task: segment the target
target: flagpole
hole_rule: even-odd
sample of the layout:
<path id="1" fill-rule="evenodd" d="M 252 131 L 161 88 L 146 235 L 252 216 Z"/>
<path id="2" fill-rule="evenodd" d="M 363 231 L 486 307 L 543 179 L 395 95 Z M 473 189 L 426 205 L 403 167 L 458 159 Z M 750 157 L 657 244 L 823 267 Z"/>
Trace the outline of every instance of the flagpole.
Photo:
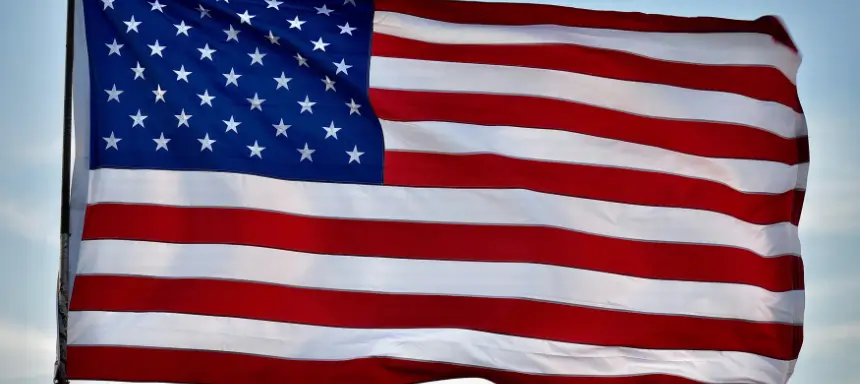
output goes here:
<path id="1" fill-rule="evenodd" d="M 71 165 L 72 125 L 72 97 L 74 49 L 75 0 L 67 0 L 67 16 L 64 89 L 62 166 L 61 187 L 60 236 L 60 262 L 57 287 L 57 353 L 55 363 L 54 384 L 67 384 L 66 359 L 69 293 L 68 288 L 69 266 L 70 213 Z"/>

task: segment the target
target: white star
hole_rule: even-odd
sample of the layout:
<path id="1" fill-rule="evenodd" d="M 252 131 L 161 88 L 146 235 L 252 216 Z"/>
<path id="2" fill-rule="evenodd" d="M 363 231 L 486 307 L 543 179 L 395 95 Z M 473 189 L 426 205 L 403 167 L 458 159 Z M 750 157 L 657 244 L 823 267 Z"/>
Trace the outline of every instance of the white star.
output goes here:
<path id="1" fill-rule="evenodd" d="M 144 122 L 144 120 L 149 116 L 142 115 L 140 110 L 139 108 L 136 115 L 129 115 L 129 117 L 133 119 L 133 123 L 132 128 L 133 128 L 138 125 L 142 126 L 140 127 L 145 127 Z"/>
<path id="2" fill-rule="evenodd" d="M 201 106 L 205 104 L 210 106 L 210 107 L 214 106 L 212 104 L 212 100 L 214 100 L 216 96 L 211 96 L 208 94 L 208 90 L 204 90 L 204 94 L 200 94 L 196 95 L 202 100 L 200 104 Z"/>
<path id="3" fill-rule="evenodd" d="M 277 130 L 276 135 L 276 137 L 282 134 L 286 137 L 287 137 L 287 135 L 286 131 L 292 126 L 284 124 L 283 119 L 280 119 L 280 120 L 279 124 L 276 124 L 272 126 Z"/>
<path id="4" fill-rule="evenodd" d="M 351 65 L 347 65 L 344 59 L 342 59 L 340 63 L 332 63 L 337 67 L 336 74 L 343 72 L 343 73 L 348 75 L 348 69 L 352 67 Z"/>
<path id="5" fill-rule="evenodd" d="M 350 26 L 348 22 L 344 25 L 342 26 L 338 25 L 338 28 L 340 28 L 340 34 L 348 34 L 352 36 L 352 32 L 356 30 L 358 28 L 350 27 Z"/>
<path id="6" fill-rule="evenodd" d="M 362 114 L 358 111 L 361 106 L 360 104 L 356 104 L 354 100 L 352 98 L 350 102 L 345 104 L 350 108 L 350 113 L 348 114 L 352 115 L 354 113 L 361 115 Z"/>
<path id="7" fill-rule="evenodd" d="M 344 5 L 349 4 L 353 4 L 351 5 L 356 6 L 355 0 L 345 0 L 343 4 Z"/>
<path id="8" fill-rule="evenodd" d="M 210 10 L 207 9 L 201 4 L 200 3 L 197 9 L 201 14 L 200 13 L 200 17 L 201 19 L 205 17 L 210 17 L 211 19 L 211 15 L 209 14 Z"/>
<path id="9" fill-rule="evenodd" d="M 320 37 L 318 41 L 311 41 L 314 45 L 313 51 L 320 50 L 325 51 L 326 46 L 330 45 L 329 43 L 325 43 L 321 37 Z"/>
<path id="10" fill-rule="evenodd" d="M 278 39 L 279 41 L 280 37 L 274 35 L 272 31 L 270 30 L 268 36 L 267 34 L 266 38 L 269 39 L 270 43 L 276 45 L 280 45 Z"/>
<path id="11" fill-rule="evenodd" d="M 309 67 L 307 59 L 303 57 L 298 53 L 293 57 L 296 58 L 300 67 L 303 66 Z"/>
<path id="12" fill-rule="evenodd" d="M 118 150 L 118 145 L 117 147 L 118 142 L 122 140 L 121 138 L 116 138 L 114 134 L 114 132 L 112 132 L 110 136 L 111 137 L 103 137 L 103 138 L 107 143 L 106 150 L 111 148 L 112 147 Z"/>
<path id="13" fill-rule="evenodd" d="M 208 149 L 211 151 L 209 152 L 214 151 L 212 147 L 212 144 L 216 142 L 216 140 L 211 140 L 207 132 L 205 136 L 203 139 L 198 139 L 198 140 L 201 144 L 201 152 L 206 149 Z"/>
<path id="14" fill-rule="evenodd" d="M 104 91 L 109 94 L 107 95 L 109 96 L 107 101 L 110 102 L 111 100 L 115 100 L 120 103 L 119 96 L 121 93 L 125 92 L 121 90 L 117 90 L 115 83 L 112 88 L 113 89 L 107 90 Z"/>
<path id="15" fill-rule="evenodd" d="M 255 63 L 259 63 L 262 67 L 263 63 L 262 60 L 264 56 L 268 55 L 264 53 L 262 55 L 259 51 L 259 48 L 255 48 L 255 53 L 251 53 L 247 54 L 252 58 L 252 60 L 250 65 L 254 65 Z"/>
<path id="16" fill-rule="evenodd" d="M 184 34 L 184 35 L 189 37 L 188 32 L 192 27 L 185 24 L 184 20 L 179 24 L 175 24 L 173 25 L 177 28 L 177 32 L 176 35 Z"/>
<path id="17" fill-rule="evenodd" d="M 172 139 L 166 139 L 163 134 L 163 132 L 162 131 L 159 138 L 153 139 L 157 144 L 156 151 L 163 148 L 166 151 L 168 151 L 167 143 Z"/>
<path id="18" fill-rule="evenodd" d="M 132 15 L 130 20 L 128 21 L 124 21 L 124 24 L 128 25 L 127 26 L 127 32 L 125 33 L 128 33 L 132 31 L 139 33 L 138 26 L 143 23 L 135 20 L 134 15 Z"/>
<path id="19" fill-rule="evenodd" d="M 174 73 L 178 74 L 177 75 L 177 81 L 184 80 L 186 83 L 189 82 L 188 77 L 188 75 L 192 74 L 192 72 L 185 71 L 184 66 L 183 64 L 179 70 L 174 70 Z"/>
<path id="20" fill-rule="evenodd" d="M 231 24 L 229 30 L 223 30 L 227 35 L 227 39 L 226 41 L 234 40 L 238 42 L 238 34 L 242 31 L 235 30 Z"/>
<path id="21" fill-rule="evenodd" d="M 290 29 L 296 28 L 297 29 L 301 30 L 302 23 L 303 24 L 307 22 L 305 21 L 300 20 L 298 16 L 297 16 L 292 20 L 287 20 L 290 24 Z"/>
<path id="22" fill-rule="evenodd" d="M 283 2 L 275 0 L 266 0 L 267 5 L 267 9 L 272 8 L 279 10 L 279 5 L 283 4 Z"/>
<path id="23" fill-rule="evenodd" d="M 321 7 L 313 7 L 317 10 L 317 14 L 324 14 L 329 17 L 331 12 L 332 14 L 333 10 L 328 9 L 326 5 L 325 4 Z"/>
<path id="24" fill-rule="evenodd" d="M 125 45 L 123 44 L 117 44 L 117 40 L 115 38 L 112 43 L 113 44 L 106 44 L 110 51 L 109 52 L 109 56 L 115 53 L 119 56 L 121 56 L 121 54 L 120 49 Z"/>
<path id="25" fill-rule="evenodd" d="M 325 91 L 332 90 L 334 90 L 336 93 L 335 84 L 336 82 L 332 80 L 327 76 L 321 81 L 325 83 Z"/>
<path id="26" fill-rule="evenodd" d="M 148 46 L 151 50 L 151 56 L 157 55 L 163 58 L 162 51 L 167 47 L 159 45 L 159 43 L 157 39 L 154 44 L 155 45 L 148 45 Z"/>
<path id="27" fill-rule="evenodd" d="M 166 102 L 164 96 L 165 95 L 167 91 L 160 88 L 160 85 L 158 85 L 156 90 L 152 91 L 155 95 L 155 102 L 156 104 L 159 100 L 163 102 Z"/>
<path id="28" fill-rule="evenodd" d="M 178 127 L 180 127 L 183 125 L 190 127 L 189 123 L 188 122 L 192 115 L 186 115 L 184 111 L 184 109 L 183 108 L 180 115 L 175 115 L 175 116 L 178 120 Z"/>
<path id="29" fill-rule="evenodd" d="M 254 97 L 252 98 L 247 98 L 246 100 L 251 104 L 250 109 L 251 110 L 258 109 L 258 110 L 262 111 L 262 107 L 261 106 L 264 101 L 265 103 L 265 99 L 259 99 L 257 93 L 254 93 Z"/>
<path id="30" fill-rule="evenodd" d="M 360 164 L 360 158 L 364 153 L 365 152 L 360 152 L 357 150 L 357 146 L 354 146 L 354 149 L 351 151 L 346 151 L 346 152 L 350 157 L 349 162 L 350 164 L 354 161 Z"/>
<path id="31" fill-rule="evenodd" d="M 212 54 L 213 53 L 217 51 L 209 48 L 208 43 L 203 47 L 205 48 L 198 48 L 198 52 L 199 50 L 201 54 L 200 60 L 204 60 L 202 59 L 207 58 L 211 61 L 213 61 Z"/>
<path id="32" fill-rule="evenodd" d="M 326 139 L 330 137 L 335 137 L 333 138 L 338 139 L 337 136 L 337 132 L 343 128 L 339 128 L 335 127 L 333 120 L 330 125 L 331 126 L 325 127 L 321 127 L 327 132 L 324 139 Z"/>
<path id="33" fill-rule="evenodd" d="M 227 79 L 227 81 L 225 85 L 226 86 L 230 85 L 231 83 L 238 87 L 238 83 L 237 80 L 243 75 L 239 75 L 235 74 L 234 70 L 232 67 L 231 70 L 229 74 L 223 74 Z"/>
<path id="34" fill-rule="evenodd" d="M 285 74 L 282 70 L 281 76 L 278 78 L 273 78 L 277 83 L 276 90 L 281 88 L 282 87 L 288 90 L 289 90 L 288 83 L 293 79 L 285 77 Z"/>
<path id="35" fill-rule="evenodd" d="M 259 146 L 257 141 L 255 139 L 253 146 L 246 146 L 251 150 L 250 157 L 258 156 L 256 157 L 262 158 L 261 152 L 265 149 L 265 147 L 261 147 Z"/>
<path id="36" fill-rule="evenodd" d="M 149 2 L 150 5 L 152 5 L 151 11 L 157 10 L 158 11 L 162 13 L 163 13 L 163 8 L 166 6 L 159 3 L 159 0 L 155 0 L 154 2 Z"/>
<path id="37" fill-rule="evenodd" d="M 300 162 L 306 159 L 307 159 L 312 162 L 313 162 L 312 158 L 312 154 L 317 150 L 311 149 L 309 148 L 307 143 L 306 142 L 303 149 L 296 149 L 301 153 L 301 157 Z"/>
<path id="38" fill-rule="evenodd" d="M 145 79 L 143 72 L 144 72 L 145 68 L 141 67 L 139 62 L 137 62 L 136 67 L 130 69 L 136 74 L 133 80 L 139 79 L 137 78 Z"/>
<path id="39" fill-rule="evenodd" d="M 301 106 L 302 107 L 300 113 L 302 113 L 306 111 L 309 111 L 312 115 L 313 113 L 312 108 L 316 103 L 309 100 L 309 98 L 306 94 L 306 97 L 304 101 L 300 101 L 298 102 Z"/>
<path id="40" fill-rule="evenodd" d="M 103 4 L 103 10 L 105 10 L 108 8 L 114 9 L 113 4 L 113 2 L 116 0 L 102 0 Z"/>
<path id="41" fill-rule="evenodd" d="M 233 131 L 238 134 L 238 130 L 237 129 L 241 122 L 237 122 L 235 121 L 233 116 L 231 114 L 231 117 L 229 121 L 223 121 L 227 126 L 227 127 L 225 132 Z"/>
<path id="42" fill-rule="evenodd" d="M 249 15 L 247 10 L 242 14 L 237 13 L 237 14 L 240 18 L 240 24 L 242 24 L 246 23 L 251 26 L 251 19 L 257 16 L 253 15 Z"/>

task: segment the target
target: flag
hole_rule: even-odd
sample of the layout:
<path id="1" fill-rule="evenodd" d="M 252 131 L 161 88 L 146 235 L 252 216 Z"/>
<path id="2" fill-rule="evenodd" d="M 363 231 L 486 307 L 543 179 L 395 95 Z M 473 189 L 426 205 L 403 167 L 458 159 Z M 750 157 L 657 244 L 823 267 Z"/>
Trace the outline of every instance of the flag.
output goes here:
<path id="1" fill-rule="evenodd" d="M 750 21 L 597 11 L 543 5 L 417 0 L 78 0 L 74 76 L 76 154 L 73 193 L 72 289 L 68 339 L 68 374 L 71 379 L 188 383 L 409 383 L 477 376 L 499 383 L 650 383 L 786 383 L 801 348 L 804 293 L 798 227 L 808 169 L 807 130 L 795 83 L 801 57 L 781 23 L 772 16 Z"/>

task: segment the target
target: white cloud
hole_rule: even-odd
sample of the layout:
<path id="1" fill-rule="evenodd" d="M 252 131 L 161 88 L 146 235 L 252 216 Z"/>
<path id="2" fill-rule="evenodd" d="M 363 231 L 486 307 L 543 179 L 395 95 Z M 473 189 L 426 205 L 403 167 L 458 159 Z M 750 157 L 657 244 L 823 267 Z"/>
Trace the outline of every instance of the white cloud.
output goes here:
<path id="1" fill-rule="evenodd" d="M 852 278 L 839 278 L 837 279 L 831 279 L 816 281 L 809 281 L 805 288 L 806 299 L 810 302 L 814 301 L 838 298 L 843 300 L 855 296 L 856 292 L 860 292 L 860 279 Z"/>
<path id="2" fill-rule="evenodd" d="M 822 341 L 831 342 L 837 341 L 854 343 L 860 341 L 860 321 L 856 321 L 856 322 L 837 325 L 823 328 L 821 332 L 815 332 L 818 339 Z"/>
<path id="3" fill-rule="evenodd" d="M 53 214 L 46 212 L 38 205 L 24 203 L 21 199 L 16 199 L 0 196 L 0 230 L 9 232 L 17 236 L 28 240 L 32 242 L 40 242 L 45 244 L 54 245 L 58 244 L 58 238 L 57 231 L 49 230 L 57 224 L 51 220 L 58 221 L 57 214 Z"/>
<path id="4" fill-rule="evenodd" d="M 860 181 L 849 180 L 837 180 L 810 182 L 803 209 L 800 225 L 801 233 L 818 233 L 841 234 L 856 233 L 860 232 Z"/>
<path id="5" fill-rule="evenodd" d="M 62 160 L 62 135 L 53 135 L 50 140 L 44 141 L 34 146 L 24 147 L 16 147 L 11 153 L 17 164 L 33 167 L 60 167 Z"/>
<path id="6" fill-rule="evenodd" d="M 49 129 L 40 129 L 45 127 L 37 123 L 32 124 L 35 129 L 18 129 L 7 126 L 4 131 L 4 139 L 0 144 L 0 159 L 13 162 L 16 166 L 25 168 L 38 167 L 50 167 L 58 170 L 62 159 L 62 125 L 52 122 Z"/>
<path id="7" fill-rule="evenodd" d="M 4 381 L 15 382 L 26 378 L 52 376 L 56 350 L 54 334 L 49 331 L 14 323 L 0 319 L 0 382 Z"/>
<path id="8" fill-rule="evenodd" d="M 828 354 L 844 354 L 845 348 L 855 348 L 860 346 L 860 321 L 856 321 L 827 326 L 806 326 L 804 330 L 804 342 L 801 354 L 801 360 L 805 354 L 806 356 Z"/>

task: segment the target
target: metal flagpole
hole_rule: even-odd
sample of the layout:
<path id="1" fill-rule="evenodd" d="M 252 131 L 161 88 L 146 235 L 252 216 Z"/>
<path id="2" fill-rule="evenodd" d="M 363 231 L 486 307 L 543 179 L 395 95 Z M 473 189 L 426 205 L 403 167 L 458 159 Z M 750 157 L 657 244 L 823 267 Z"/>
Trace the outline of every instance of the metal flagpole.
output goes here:
<path id="1" fill-rule="evenodd" d="M 57 289 L 57 351 L 54 375 L 54 384 L 67 384 L 66 357 L 69 294 L 68 289 L 69 265 L 70 215 L 71 163 L 72 127 L 72 87 L 74 48 L 75 0 L 67 0 L 67 16 L 65 70 L 63 132 L 61 192 L 60 233 L 60 262 Z"/>

